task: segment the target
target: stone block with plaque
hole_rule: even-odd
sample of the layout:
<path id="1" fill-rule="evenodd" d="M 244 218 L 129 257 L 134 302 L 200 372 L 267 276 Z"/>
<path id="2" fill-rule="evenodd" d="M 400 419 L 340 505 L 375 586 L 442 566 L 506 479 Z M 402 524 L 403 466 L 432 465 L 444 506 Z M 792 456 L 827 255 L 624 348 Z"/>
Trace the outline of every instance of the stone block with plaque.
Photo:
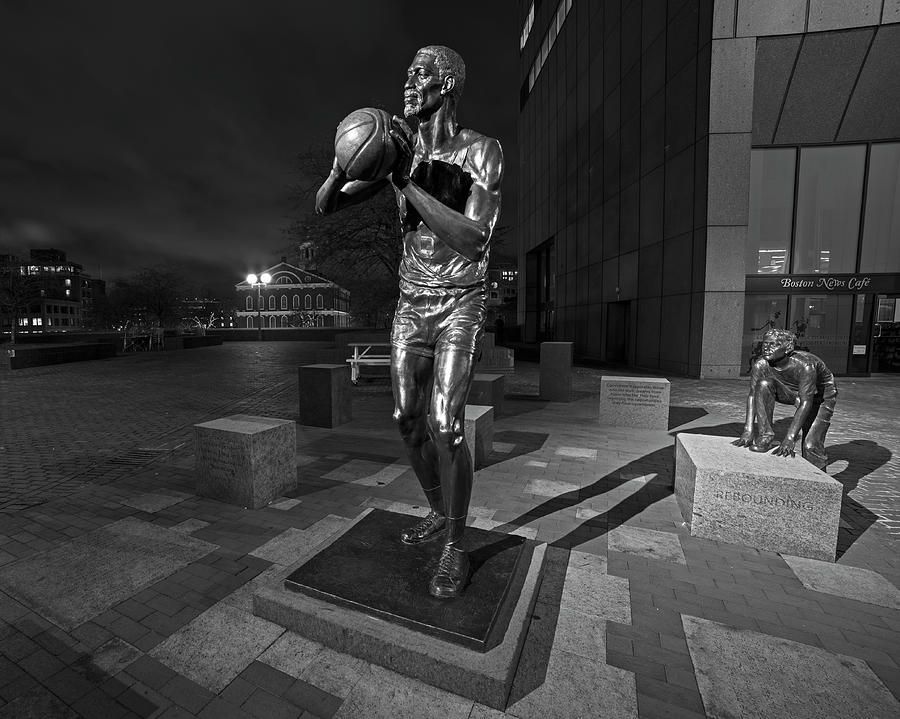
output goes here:
<path id="1" fill-rule="evenodd" d="M 300 424 L 310 426 L 332 428 L 352 421 L 352 390 L 350 365 L 345 364 L 312 364 L 299 367 L 298 374 L 299 398 L 299 412 Z"/>
<path id="2" fill-rule="evenodd" d="M 670 382 L 663 378 L 620 376 L 602 376 L 600 389 L 599 422 L 601 426 L 620 426 L 663 431 L 668 430 L 670 390 Z"/>
<path id="3" fill-rule="evenodd" d="M 539 391 L 540 399 L 555 402 L 570 402 L 572 398 L 572 388 L 574 345 L 570 342 L 542 342 L 540 346 L 540 362 Z"/>
<path id="4" fill-rule="evenodd" d="M 829 561 L 835 560 L 843 487 L 839 482 L 800 457 L 785 457 L 752 452 L 732 444 L 734 438 L 681 433 L 676 437 L 675 494 L 683 518 L 690 526 L 690 535 L 791 555 Z"/>
<path id="5" fill-rule="evenodd" d="M 493 438 L 493 422 L 494 412 L 492 407 L 488 406 L 467 404 L 465 410 L 465 426 L 464 431 L 472 462 L 473 470 L 485 466 L 492 448 Z"/>
<path id="6" fill-rule="evenodd" d="M 503 374 L 476 373 L 473 378 L 468 398 L 469 404 L 493 406 L 494 410 L 494 418 L 502 414 L 505 389 L 505 379 Z"/>
<path id="7" fill-rule="evenodd" d="M 295 422 L 288 420 L 238 414 L 194 425 L 196 451 L 197 495 L 251 508 L 263 507 L 295 485 L 297 480 Z"/>

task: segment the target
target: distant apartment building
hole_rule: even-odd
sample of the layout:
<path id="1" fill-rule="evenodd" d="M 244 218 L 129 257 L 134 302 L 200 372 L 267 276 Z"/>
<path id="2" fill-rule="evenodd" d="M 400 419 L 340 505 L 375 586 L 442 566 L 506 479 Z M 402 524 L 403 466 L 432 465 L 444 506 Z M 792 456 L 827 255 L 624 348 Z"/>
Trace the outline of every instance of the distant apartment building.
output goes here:
<path id="1" fill-rule="evenodd" d="M 86 277 L 80 264 L 68 261 L 65 252 L 51 248 L 47 249 L 31 249 L 27 260 L 10 255 L 0 256 L 0 283 L 4 291 L 4 303 L 0 331 L 9 332 L 14 322 L 18 333 L 64 332 L 83 328 L 84 322 L 83 290 Z"/>
<path id="2" fill-rule="evenodd" d="M 350 293 L 332 281 L 314 272 L 291 264 L 283 258 L 281 262 L 261 271 L 258 276 L 268 273 L 272 280 L 264 285 L 251 285 L 245 280 L 235 286 L 238 305 L 235 324 L 236 328 L 256 328 L 260 327 L 274 329 L 304 326 L 317 327 L 347 327 L 350 323 Z"/>

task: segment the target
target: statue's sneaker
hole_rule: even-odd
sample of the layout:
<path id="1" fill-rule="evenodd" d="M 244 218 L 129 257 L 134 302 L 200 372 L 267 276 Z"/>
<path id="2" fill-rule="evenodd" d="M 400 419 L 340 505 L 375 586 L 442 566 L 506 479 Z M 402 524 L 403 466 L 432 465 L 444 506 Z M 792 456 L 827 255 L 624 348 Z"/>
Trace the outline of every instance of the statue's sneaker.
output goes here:
<path id="1" fill-rule="evenodd" d="M 778 445 L 773 435 L 763 435 L 758 438 L 753 440 L 749 448 L 751 451 L 758 452 L 766 452 Z"/>
<path id="2" fill-rule="evenodd" d="M 431 511 L 426 517 L 413 526 L 401 531 L 400 538 L 403 543 L 408 544 L 418 544 L 433 539 L 446 530 L 446 517 L 435 512 Z"/>
<path id="3" fill-rule="evenodd" d="M 436 598 L 453 598 L 460 595 L 468 582 L 470 570 L 469 558 L 466 552 L 451 545 L 445 545 L 440 558 L 436 572 L 429 584 L 429 593 Z"/>

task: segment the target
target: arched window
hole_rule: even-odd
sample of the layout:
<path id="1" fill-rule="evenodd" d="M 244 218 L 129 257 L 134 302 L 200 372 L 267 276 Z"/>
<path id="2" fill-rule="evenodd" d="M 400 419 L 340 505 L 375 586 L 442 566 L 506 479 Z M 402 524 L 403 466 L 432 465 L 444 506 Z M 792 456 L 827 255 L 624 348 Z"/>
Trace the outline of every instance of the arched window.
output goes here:
<path id="1" fill-rule="evenodd" d="M 312 300 L 311 296 L 312 295 L 306 294 L 304 298 L 304 309 L 312 309 Z"/>
<path id="2" fill-rule="evenodd" d="M 246 318 L 246 326 L 249 330 L 249 328 L 253 328 L 254 324 L 254 318 L 250 316 L 249 316 L 247 317 Z"/>
<path id="3" fill-rule="evenodd" d="M 277 326 L 277 317 L 275 316 L 270 316 L 269 319 L 269 327 L 272 328 L 276 328 Z"/>
<path id="4" fill-rule="evenodd" d="M 316 305 L 317 309 L 323 309 L 324 307 L 324 300 L 322 295 L 321 294 L 317 294 L 316 299 Z"/>
<path id="5" fill-rule="evenodd" d="M 268 299 L 268 306 L 269 310 L 275 310 L 276 308 L 276 302 L 275 297 L 274 295 L 270 295 Z"/>
<path id="6" fill-rule="evenodd" d="M 288 302 L 287 295 L 282 294 L 280 301 L 280 304 L 281 310 L 287 310 L 288 308 Z"/>
<path id="7" fill-rule="evenodd" d="M 287 316 L 282 314 L 281 319 L 281 327 L 287 327 L 288 325 L 287 320 Z"/>
<path id="8" fill-rule="evenodd" d="M 285 275 L 280 275 L 276 280 L 276 284 L 291 284 L 291 279 L 290 277 Z"/>
<path id="9" fill-rule="evenodd" d="M 294 296 L 293 294 L 293 309 L 297 310 L 300 309 L 300 299 L 299 295 L 295 294 Z"/>
<path id="10" fill-rule="evenodd" d="M 248 295 L 246 299 L 246 308 L 248 311 L 253 309 L 252 295 Z"/>

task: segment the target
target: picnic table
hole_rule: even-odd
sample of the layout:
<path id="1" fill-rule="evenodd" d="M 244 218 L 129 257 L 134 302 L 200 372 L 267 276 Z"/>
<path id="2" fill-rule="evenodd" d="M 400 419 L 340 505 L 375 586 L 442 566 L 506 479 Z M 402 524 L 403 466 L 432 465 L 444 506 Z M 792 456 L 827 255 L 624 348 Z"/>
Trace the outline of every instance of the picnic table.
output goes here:
<path id="1" fill-rule="evenodd" d="M 352 348 L 353 356 L 345 360 L 351 365 L 351 382 L 356 385 L 359 379 L 361 366 L 389 366 L 391 361 L 390 342 L 349 342 L 348 347 Z"/>

